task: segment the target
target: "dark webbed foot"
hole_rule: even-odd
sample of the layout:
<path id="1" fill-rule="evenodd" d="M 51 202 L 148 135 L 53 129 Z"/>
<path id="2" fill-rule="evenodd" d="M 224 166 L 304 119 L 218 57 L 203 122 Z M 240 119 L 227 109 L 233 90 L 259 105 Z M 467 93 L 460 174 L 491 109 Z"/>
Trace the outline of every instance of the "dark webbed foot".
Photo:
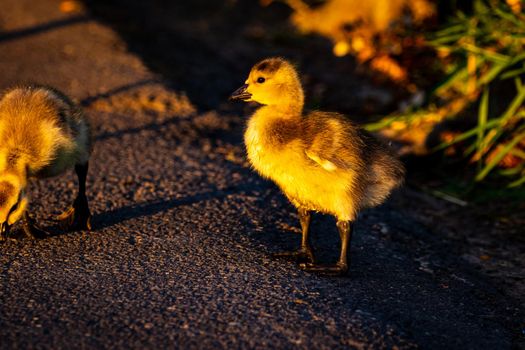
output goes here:
<path id="1" fill-rule="evenodd" d="M 286 251 L 274 253 L 273 252 L 272 257 L 276 258 L 280 258 L 288 260 L 295 261 L 301 263 L 308 263 L 313 264 L 315 261 L 314 255 L 311 249 L 303 248 L 298 249 L 300 250 L 290 251 Z"/>
<path id="2" fill-rule="evenodd" d="M 0 242 L 5 241 L 7 240 L 9 235 L 10 230 L 10 226 L 7 222 L 3 222 L 5 223 L 0 224 Z"/>
<path id="3" fill-rule="evenodd" d="M 350 262 L 349 256 L 349 250 L 352 234 L 352 230 L 353 224 L 349 221 L 338 221 L 337 224 L 341 240 L 341 246 L 340 257 L 337 263 L 332 265 L 328 265 L 311 263 L 302 263 L 298 266 L 303 270 L 309 272 L 317 273 L 325 275 L 338 276 L 345 275 L 348 270 Z"/>
<path id="4" fill-rule="evenodd" d="M 348 270 L 348 265 L 344 264 L 339 264 L 339 263 L 331 265 L 323 264 L 316 264 L 302 263 L 298 266 L 303 270 L 309 272 L 317 273 L 325 275 L 340 276 L 345 275 Z"/>
<path id="5" fill-rule="evenodd" d="M 313 264 L 315 260 L 313 251 L 309 242 L 309 228 L 311 220 L 311 213 L 308 209 L 300 208 L 298 210 L 299 218 L 302 230 L 301 246 L 298 250 L 281 252 L 276 253 L 272 254 L 272 257 L 277 258 L 283 258 L 289 260 L 296 261 L 300 263 L 309 263 Z"/>
<path id="6" fill-rule="evenodd" d="M 69 208 L 56 218 L 60 222 L 60 226 L 65 230 L 71 231 L 80 230 L 91 230 L 91 222 L 90 224 L 91 215 L 89 210 L 88 203 L 86 198 L 77 197 L 72 207 Z"/>
<path id="7" fill-rule="evenodd" d="M 47 237 L 49 233 L 41 229 L 35 224 L 35 220 L 29 216 L 26 211 L 24 214 L 23 231 L 28 238 L 33 239 L 39 239 Z"/>

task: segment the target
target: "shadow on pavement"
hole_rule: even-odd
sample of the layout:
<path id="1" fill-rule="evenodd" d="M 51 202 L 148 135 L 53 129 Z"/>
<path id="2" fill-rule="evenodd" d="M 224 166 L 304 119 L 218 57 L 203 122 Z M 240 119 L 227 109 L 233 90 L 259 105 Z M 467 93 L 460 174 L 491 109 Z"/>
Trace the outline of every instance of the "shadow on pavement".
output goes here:
<path id="1" fill-rule="evenodd" d="M 107 99 L 119 94 L 127 92 L 140 87 L 152 84 L 156 84 L 162 82 L 158 79 L 145 79 L 133 83 L 124 85 L 110 90 L 103 93 L 95 94 L 97 95 L 87 97 L 80 101 L 80 104 L 84 107 L 88 107 L 92 104 L 100 100 Z"/>
<path id="2" fill-rule="evenodd" d="M 166 200 L 158 200 L 150 202 L 125 206 L 98 214 L 94 217 L 93 224 L 93 230 L 99 230 L 124 222 L 124 221 L 141 217 L 154 215 L 161 212 L 165 212 L 171 209 L 182 206 L 188 205 L 212 199 L 222 199 L 232 194 L 249 193 L 254 190 L 252 186 L 238 186 L 229 189 L 219 190 L 218 189 L 186 197 Z"/>
<path id="3" fill-rule="evenodd" d="M 53 21 L 46 23 L 34 26 L 27 28 L 6 32 L 0 32 L 0 43 L 23 38 L 29 36 L 39 34 L 55 29 L 65 27 L 76 24 L 88 22 L 92 20 L 89 16 L 81 15 L 59 20 Z"/>

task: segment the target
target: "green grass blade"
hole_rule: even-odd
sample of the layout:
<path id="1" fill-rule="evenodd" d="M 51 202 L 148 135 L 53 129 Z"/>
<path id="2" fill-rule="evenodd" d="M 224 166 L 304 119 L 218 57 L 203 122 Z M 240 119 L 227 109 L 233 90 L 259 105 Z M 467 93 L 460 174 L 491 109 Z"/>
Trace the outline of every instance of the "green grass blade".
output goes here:
<path id="1" fill-rule="evenodd" d="M 504 176 L 515 176 L 515 175 L 520 173 L 523 169 L 523 163 L 513 168 L 512 168 L 501 170 L 498 173 Z"/>
<path id="2" fill-rule="evenodd" d="M 468 157 L 471 154 L 476 150 L 477 150 L 477 143 L 473 143 L 468 147 L 467 147 L 465 151 L 463 153 L 464 157 Z"/>
<path id="3" fill-rule="evenodd" d="M 523 87 L 522 82 L 520 77 L 516 77 L 514 80 L 516 89 L 518 91 L 522 90 Z"/>
<path id="4" fill-rule="evenodd" d="M 525 161 L 525 152 L 520 149 L 516 148 L 516 149 L 511 150 L 511 154 L 518 157 L 524 159 Z"/>
<path id="5" fill-rule="evenodd" d="M 452 86 L 455 82 L 459 81 L 464 80 L 468 77 L 468 71 L 465 65 L 464 67 L 460 68 L 457 69 L 448 76 L 442 83 L 438 84 L 434 90 L 431 93 L 435 95 L 439 95 L 445 91 Z"/>
<path id="6" fill-rule="evenodd" d="M 521 68 L 508 71 L 502 74 L 501 75 L 499 78 L 501 80 L 510 79 L 508 78 L 513 78 L 520 75 L 525 73 L 525 67 Z"/>
<path id="7" fill-rule="evenodd" d="M 464 23 L 459 23 L 455 24 L 450 24 L 446 27 L 436 32 L 435 31 L 434 37 L 437 38 L 443 37 L 452 33 L 464 32 L 466 29 Z"/>
<path id="8" fill-rule="evenodd" d="M 518 93 L 513 100 L 507 109 L 500 118 L 499 118 L 502 124 L 506 123 L 516 112 L 518 109 L 522 104 L 525 99 L 525 88 L 523 87 L 518 87 Z"/>
<path id="9" fill-rule="evenodd" d="M 430 151 L 435 152 L 444 149 L 452 145 L 467 139 L 476 135 L 477 133 L 477 128 L 475 128 L 461 134 L 456 137 L 451 141 L 447 142 L 444 142 L 437 146 Z"/>
<path id="10" fill-rule="evenodd" d="M 473 137 L 477 135 L 479 126 L 469 130 L 459 135 L 452 140 L 448 142 L 444 142 L 437 146 L 430 151 L 435 152 L 441 150 L 450 146 L 454 144 L 465 140 L 471 137 Z M 486 128 L 490 128 L 496 126 L 499 122 L 499 120 L 493 119 L 486 123 Z"/>
<path id="11" fill-rule="evenodd" d="M 522 131 L 516 136 L 504 147 L 497 153 L 494 157 L 478 174 L 475 179 L 475 181 L 479 181 L 483 180 L 494 167 L 502 160 L 505 155 L 509 153 L 511 149 L 515 147 L 521 140 L 525 138 L 525 132 Z"/>
<path id="12" fill-rule="evenodd" d="M 426 42 L 432 46 L 440 47 L 438 46 L 449 46 L 455 44 L 457 41 L 465 36 L 465 32 L 460 32 L 462 33 L 449 34 L 449 35 L 436 38 L 428 40 L 429 41 Z"/>
<path id="13" fill-rule="evenodd" d="M 524 184 L 525 182 L 525 176 L 524 174 L 521 178 L 509 184 L 508 187 L 512 188 L 514 187 L 518 187 Z"/>
<path id="14" fill-rule="evenodd" d="M 516 16 L 511 13 L 509 13 L 504 11 L 500 8 L 496 7 L 493 8 L 494 13 L 501 17 L 503 19 L 511 22 L 515 25 L 521 28 L 525 29 L 525 23 L 519 19 L 515 17 Z"/>
<path id="15" fill-rule="evenodd" d="M 489 87 L 485 87 L 482 95 L 478 113 L 478 124 L 476 148 L 478 152 L 481 152 L 484 147 L 483 142 L 488 116 L 489 91 Z"/>
<path id="16" fill-rule="evenodd" d="M 489 83 L 497 77 L 504 69 L 508 67 L 509 66 L 505 63 L 501 64 L 497 64 L 492 67 L 489 71 L 482 76 L 478 83 L 478 86 L 482 86 Z"/>
<path id="17" fill-rule="evenodd" d="M 392 117 L 387 117 L 373 123 L 368 123 L 364 126 L 367 131 L 374 132 L 383 129 L 389 126 L 393 122 L 401 118 L 398 117 L 400 116 L 394 116 Z"/>
<path id="18" fill-rule="evenodd" d="M 438 86 L 434 88 L 431 94 L 438 95 L 445 91 L 449 88 L 455 83 L 462 80 L 466 80 L 469 75 L 468 69 L 465 65 L 458 68 L 449 75 L 442 83 L 438 84 Z M 479 57 L 476 61 L 476 71 L 482 65 L 486 62 L 485 58 Z"/>
<path id="19" fill-rule="evenodd" d="M 525 60 L 525 53 L 521 53 L 512 58 L 512 59 L 509 64 L 510 65 L 516 64 L 517 63 L 523 60 Z"/>
<path id="20" fill-rule="evenodd" d="M 472 44 L 464 44 L 462 47 L 466 50 L 472 53 L 477 54 L 491 61 L 496 62 L 502 64 L 507 64 L 513 60 L 511 57 L 495 52 L 490 51 L 479 47 Z"/>

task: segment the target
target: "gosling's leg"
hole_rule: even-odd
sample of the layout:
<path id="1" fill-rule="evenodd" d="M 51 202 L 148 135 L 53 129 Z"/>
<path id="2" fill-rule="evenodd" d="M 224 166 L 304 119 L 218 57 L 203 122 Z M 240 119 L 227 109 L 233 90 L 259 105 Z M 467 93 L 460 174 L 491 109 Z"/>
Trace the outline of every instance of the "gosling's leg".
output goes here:
<path id="1" fill-rule="evenodd" d="M 350 261 L 349 256 L 349 252 L 351 244 L 352 233 L 353 229 L 353 222 L 349 221 L 337 221 L 337 227 L 340 235 L 341 241 L 341 248 L 339 261 L 334 265 L 330 265 L 312 264 L 306 263 L 300 264 L 301 268 L 306 271 L 332 275 L 344 275 L 348 270 L 349 265 Z"/>
<path id="2" fill-rule="evenodd" d="M 28 238 L 33 239 L 38 239 L 46 237 L 48 234 L 47 232 L 37 227 L 34 219 L 30 217 L 29 213 L 26 210 L 23 215 L 23 223 L 22 225 L 23 231 Z"/>
<path id="3" fill-rule="evenodd" d="M 298 209 L 300 223 L 302 230 L 302 235 L 301 246 L 299 250 L 282 252 L 272 254 L 274 257 L 291 259 L 309 263 L 313 264 L 315 260 L 312 248 L 309 241 L 309 229 L 311 221 L 311 211 L 303 208 Z"/>
<path id="4" fill-rule="evenodd" d="M 91 225 L 90 221 L 91 217 L 86 194 L 86 180 L 88 169 L 88 161 L 84 164 L 79 164 L 75 165 L 75 171 L 78 178 L 79 188 L 77 196 L 72 206 L 59 216 L 58 219 L 60 221 L 63 228 L 69 230 L 91 230 Z"/>
<path id="5" fill-rule="evenodd" d="M 3 223 L 1 226 L 0 233 L 0 242 L 6 241 L 8 239 L 9 233 L 9 227 L 7 223 Z"/>

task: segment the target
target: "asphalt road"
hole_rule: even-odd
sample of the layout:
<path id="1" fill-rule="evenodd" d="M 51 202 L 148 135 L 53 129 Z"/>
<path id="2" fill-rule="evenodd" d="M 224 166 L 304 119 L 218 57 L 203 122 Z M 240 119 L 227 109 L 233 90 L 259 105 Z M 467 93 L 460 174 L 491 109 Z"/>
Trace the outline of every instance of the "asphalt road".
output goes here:
<path id="1" fill-rule="evenodd" d="M 271 252 L 293 247 L 299 242 L 297 215 L 274 185 L 259 178 L 246 164 L 242 143 L 243 111 L 222 105 L 227 90 L 245 78 L 241 75 L 232 77 L 213 93 L 217 77 L 199 91 L 198 87 L 180 88 L 189 78 L 164 77 L 151 67 L 117 31 L 98 17 L 86 15 L 87 9 L 73 14 L 60 13 L 57 1 L 4 0 L 0 17 L 0 86 L 5 87 L 17 82 L 30 80 L 54 85 L 82 101 L 95 128 L 96 142 L 88 180 L 88 194 L 94 216 L 92 232 L 61 233 L 50 218 L 68 206 L 74 198 L 75 180 L 72 174 L 31 184 L 32 211 L 54 236 L 35 242 L 19 237 L 0 244 L 0 348 L 98 349 L 103 348 L 262 348 L 317 349 L 358 348 L 508 349 L 524 345 L 518 315 L 523 315 L 522 306 L 501 294 L 499 288 L 458 257 L 448 254 L 448 243 L 435 236 L 428 229 L 390 203 L 360 215 L 352 248 L 353 264 L 347 278 L 323 277 L 302 272 L 293 263 L 269 258 Z M 314 217 L 313 236 L 321 260 L 334 260 L 338 253 L 338 238 L 333 219 L 319 215 Z M 187 57 L 176 63 L 188 65 L 185 75 L 200 70 Z M 238 72 L 231 68 L 224 75 Z"/>

